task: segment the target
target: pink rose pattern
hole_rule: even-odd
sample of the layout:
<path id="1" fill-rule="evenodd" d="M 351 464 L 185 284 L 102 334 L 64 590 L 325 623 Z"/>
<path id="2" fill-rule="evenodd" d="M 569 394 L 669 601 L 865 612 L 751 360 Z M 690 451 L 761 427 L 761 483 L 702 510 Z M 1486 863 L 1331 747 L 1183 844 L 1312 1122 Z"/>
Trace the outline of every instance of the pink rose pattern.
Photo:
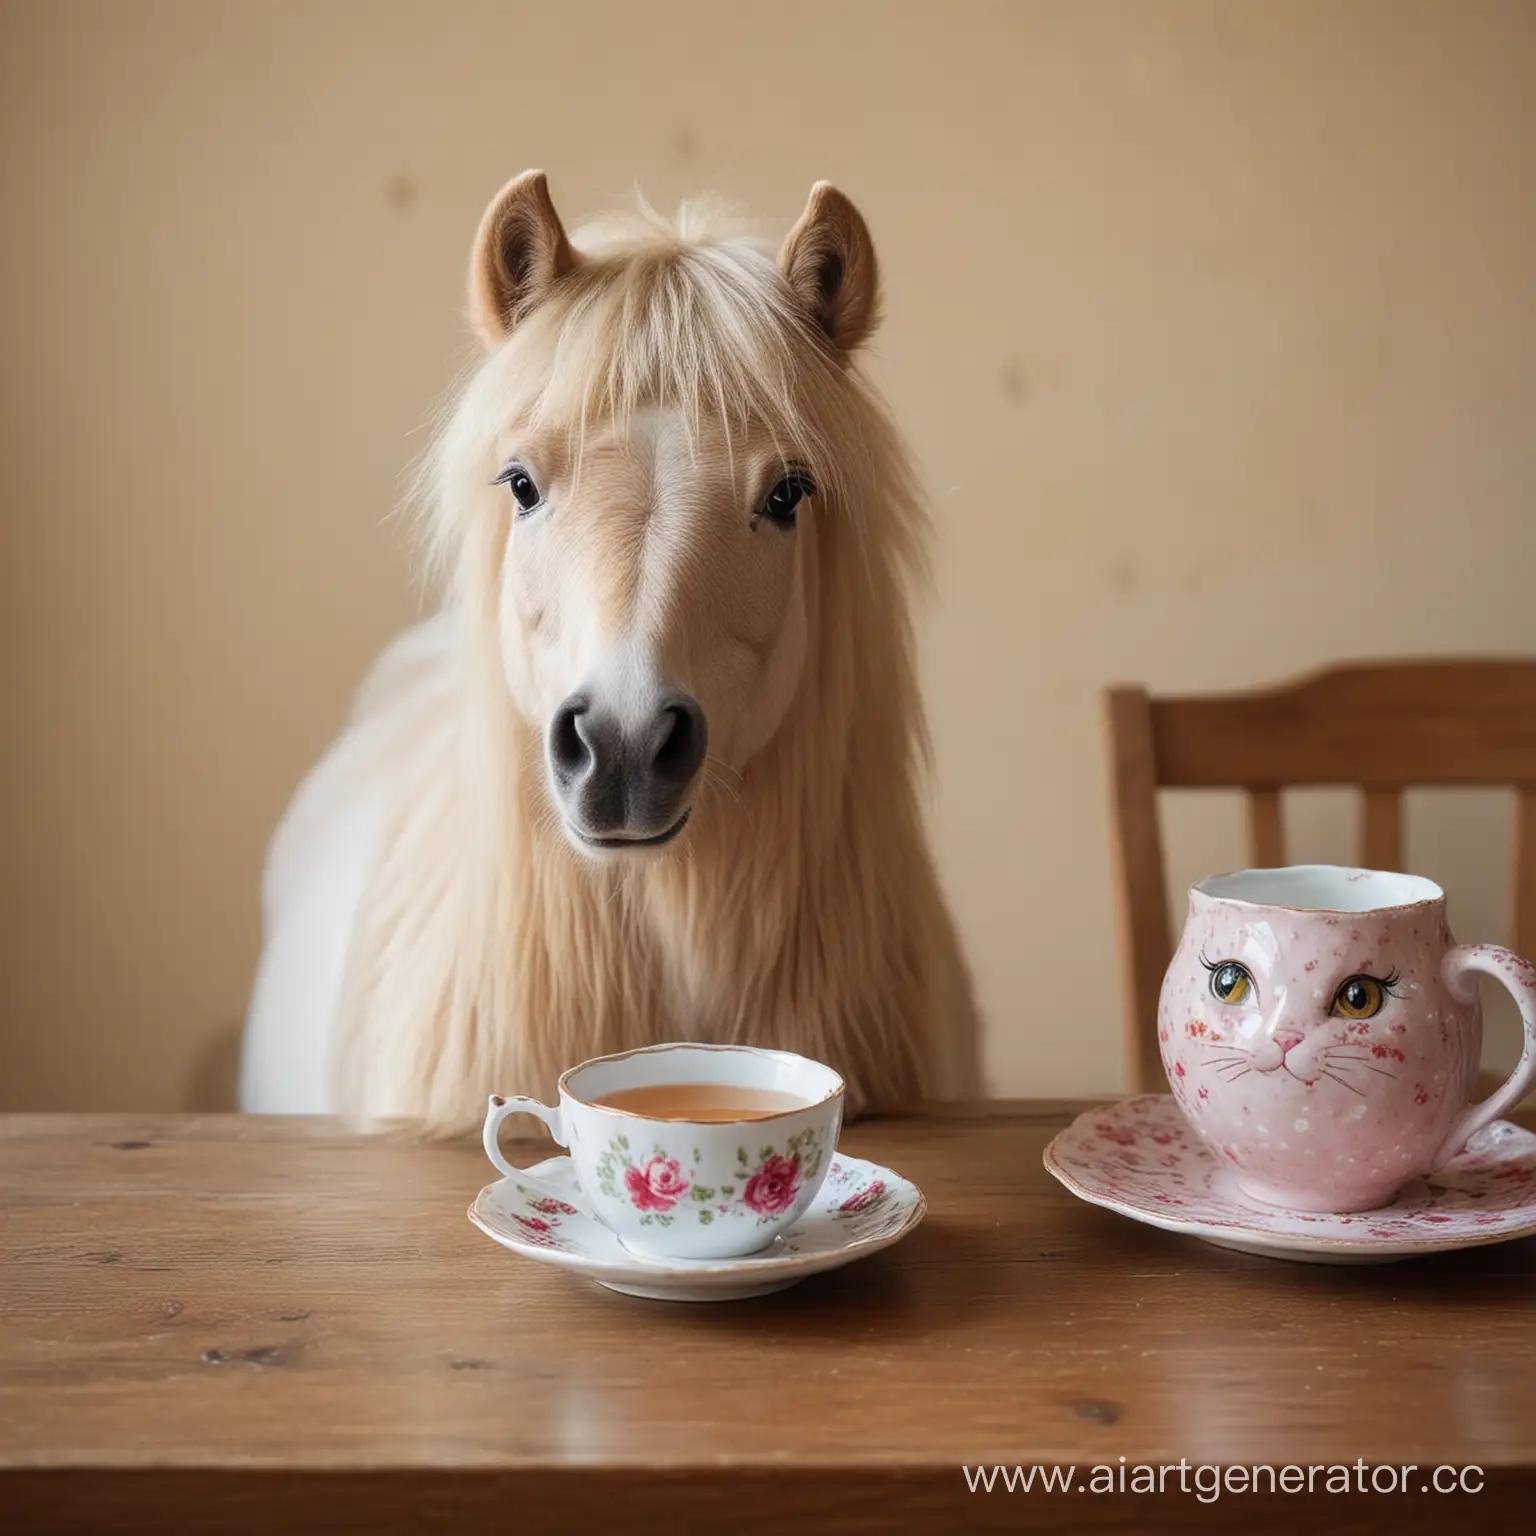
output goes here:
<path id="1" fill-rule="evenodd" d="M 517 1193 L 525 1198 L 527 1211 L 534 1214 L 524 1214 L 513 1209 L 505 1214 L 518 1226 L 517 1236 L 524 1242 L 542 1248 L 570 1252 L 570 1244 L 560 1230 L 563 1216 L 575 1216 L 579 1214 L 577 1206 L 552 1196 L 535 1196 L 526 1186 L 517 1185 Z"/>
<path id="2" fill-rule="evenodd" d="M 700 1155 L 696 1148 L 691 1163 L 672 1155 L 658 1143 L 647 1156 L 635 1155 L 625 1134 L 614 1137 L 598 1161 L 598 1192 L 612 1199 L 625 1200 L 642 1213 L 641 1224 L 668 1225 L 689 1211 L 702 1226 L 731 1214 L 752 1214 L 759 1222 L 772 1220 L 792 1208 L 820 1169 L 823 1153 L 817 1131 L 808 1128 L 788 1138 L 785 1148 L 763 1147 L 754 1161 L 744 1145 L 737 1148 L 736 1168 L 730 1181 L 711 1186 L 699 1183 L 695 1171 Z"/>
<path id="3" fill-rule="evenodd" d="M 800 1159 L 798 1154 L 788 1159 L 777 1155 L 769 1156 L 747 1181 L 742 1197 L 746 1205 L 763 1215 L 777 1215 L 793 1203 L 801 1187 Z"/>
<path id="4" fill-rule="evenodd" d="M 531 1208 L 548 1216 L 552 1216 L 559 1212 L 568 1215 L 577 1215 L 577 1208 L 564 1201 L 550 1197 L 544 1197 L 530 1201 Z"/>
<path id="5" fill-rule="evenodd" d="M 624 1182 L 634 1206 L 643 1211 L 670 1211 L 691 1187 L 691 1181 L 682 1177 L 678 1161 L 655 1154 L 641 1167 L 630 1166 L 625 1169 Z"/>
<path id="6" fill-rule="evenodd" d="M 850 1164 L 835 1159 L 829 1168 L 821 1199 L 830 1205 L 834 1221 L 853 1228 L 852 1239 L 860 1242 L 880 1238 L 901 1227 L 910 1214 L 909 1189 L 904 1191 L 900 1180 L 886 1169 L 877 1170 L 884 1177 L 870 1177 L 875 1170 L 866 1164 Z"/>
<path id="7" fill-rule="evenodd" d="M 884 1181 L 877 1179 L 843 1200 L 838 1207 L 839 1213 L 850 1214 L 872 1209 L 879 1205 L 884 1199 L 886 1188 Z"/>
<path id="8" fill-rule="evenodd" d="M 562 1249 L 566 1247 L 564 1240 L 553 1231 L 560 1224 L 557 1218 L 527 1217 L 515 1211 L 508 1213 L 521 1229 L 520 1236 L 524 1241 L 543 1248 Z M 535 1208 L 543 1209 L 544 1202 L 535 1202 Z M 575 1208 L 567 1208 L 573 1215 Z"/>
<path id="9" fill-rule="evenodd" d="M 821 1192 L 821 1205 L 837 1224 L 854 1228 L 849 1240 L 861 1242 L 878 1240 L 901 1228 L 910 1219 L 915 1193 L 887 1170 L 833 1159 Z M 516 1192 L 524 1201 L 523 1211 L 507 1210 L 501 1214 L 516 1225 L 516 1235 L 523 1244 L 565 1252 L 582 1251 L 581 1237 L 571 1241 L 561 1229 L 564 1216 L 591 1216 L 572 1203 L 518 1186 Z M 798 1161 L 799 1187 L 819 1170 L 820 1150 L 803 1137 L 796 1140 L 797 1150 L 787 1158 L 769 1149 L 745 1182 L 765 1171 L 770 1177 L 760 1190 L 783 1190 L 789 1169 Z M 771 1219 L 771 1214 L 759 1212 L 745 1200 L 745 1188 L 725 1184 L 710 1192 L 715 1204 L 707 1216 L 700 1208 L 701 1225 L 734 1211 L 743 1216 L 750 1214 L 760 1221 Z M 664 1184 L 675 1176 L 665 1165 L 673 1160 L 658 1151 L 635 1168 L 648 1197 L 653 1186 L 646 1178 L 647 1167 L 660 1157 L 661 1165 L 648 1170 Z M 679 1213 L 675 1207 L 670 1212 L 648 1211 L 640 1218 L 671 1222 Z M 803 1250 L 793 1231 L 787 1240 L 789 1253 Z M 621 1185 L 629 1195 L 627 1179 L 614 1182 L 615 1193 Z M 764 1167 L 776 1157 L 783 1167 Z M 692 1204 L 692 1185 L 685 1204 Z M 681 1162 L 675 1177 L 682 1180 Z"/>

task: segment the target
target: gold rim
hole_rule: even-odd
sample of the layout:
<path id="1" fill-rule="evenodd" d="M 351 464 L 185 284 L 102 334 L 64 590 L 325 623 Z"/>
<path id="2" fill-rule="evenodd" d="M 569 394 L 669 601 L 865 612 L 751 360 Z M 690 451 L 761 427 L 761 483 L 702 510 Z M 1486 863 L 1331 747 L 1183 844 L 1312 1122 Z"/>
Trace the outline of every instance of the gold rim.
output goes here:
<path id="1" fill-rule="evenodd" d="M 1210 882 L 1228 880 L 1247 873 L 1273 873 L 1279 870 L 1234 870 L 1204 877 L 1190 886 L 1190 894 L 1212 902 L 1305 915 L 1368 917 L 1394 913 L 1408 913 L 1419 909 L 1446 905 L 1445 890 L 1429 878 L 1396 871 L 1379 871 L 1363 870 L 1356 866 L 1320 866 L 1283 866 L 1278 869 L 1301 868 L 1327 868 L 1349 873 L 1384 874 L 1404 874 L 1406 878 L 1421 880 L 1433 887 L 1437 894 L 1409 902 L 1393 903 L 1366 909 L 1348 909 L 1318 906 L 1298 906 L 1276 901 L 1261 901 L 1246 897 L 1215 893 L 1204 889 Z"/>
<path id="2" fill-rule="evenodd" d="M 744 1124 L 764 1124 L 825 1106 L 844 1095 L 845 1083 L 840 1074 L 826 1064 L 793 1052 L 744 1045 L 695 1042 L 671 1042 L 662 1044 L 640 1047 L 591 1059 L 566 1070 L 557 1081 L 557 1095 L 570 1098 L 587 1109 L 624 1118 L 642 1120 L 658 1124 L 689 1125 L 702 1127 Z M 650 1115 L 636 1111 L 619 1109 L 586 1099 L 569 1088 L 566 1081 L 575 1074 L 595 1066 L 626 1060 L 633 1056 L 660 1054 L 680 1050 L 735 1052 L 759 1057 L 768 1056 L 787 1057 L 819 1067 L 832 1074 L 836 1084 L 822 1098 L 794 1108 L 739 1121 L 694 1121 Z"/>

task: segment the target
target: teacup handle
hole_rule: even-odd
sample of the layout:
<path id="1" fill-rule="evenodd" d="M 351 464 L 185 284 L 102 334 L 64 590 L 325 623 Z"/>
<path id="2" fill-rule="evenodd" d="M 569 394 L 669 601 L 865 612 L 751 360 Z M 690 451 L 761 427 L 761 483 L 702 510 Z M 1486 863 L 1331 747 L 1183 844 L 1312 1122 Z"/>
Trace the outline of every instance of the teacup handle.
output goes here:
<path id="1" fill-rule="evenodd" d="M 521 1096 L 507 1097 L 494 1093 L 490 1098 L 483 1129 L 483 1145 L 488 1158 L 501 1173 L 551 1198 L 564 1201 L 566 1195 L 532 1174 L 510 1164 L 500 1151 L 499 1136 L 502 1123 L 513 1114 L 530 1114 L 543 1121 L 559 1146 L 568 1146 L 561 1108 L 548 1106 L 533 1098 Z"/>
<path id="2" fill-rule="evenodd" d="M 1513 995 L 1521 1013 L 1524 1030 L 1524 1047 L 1517 1065 L 1505 1083 L 1482 1102 L 1471 1106 L 1456 1120 L 1433 1160 L 1429 1172 L 1440 1168 L 1464 1148 L 1469 1140 L 1480 1130 L 1524 1098 L 1536 1082 L 1536 966 L 1503 947 L 1481 944 L 1456 946 L 1447 953 L 1441 971 L 1453 994 L 1469 1001 L 1476 987 L 1468 972 L 1482 972 L 1499 980 Z"/>

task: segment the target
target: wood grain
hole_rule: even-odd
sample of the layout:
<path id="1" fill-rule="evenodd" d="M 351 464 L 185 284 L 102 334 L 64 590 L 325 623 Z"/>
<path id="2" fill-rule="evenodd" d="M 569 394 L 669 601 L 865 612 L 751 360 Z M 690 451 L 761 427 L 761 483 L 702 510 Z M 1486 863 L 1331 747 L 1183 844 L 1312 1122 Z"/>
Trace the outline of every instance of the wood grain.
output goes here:
<path id="1" fill-rule="evenodd" d="M 1040 1153 L 1069 1108 L 1018 1104 L 859 1124 L 845 1133 L 845 1149 L 897 1165 L 926 1189 L 931 1215 L 909 1241 L 862 1264 L 758 1301 L 692 1307 L 631 1300 L 501 1251 L 467 1224 L 463 1209 L 489 1173 L 477 1148 L 351 1134 L 331 1122 L 210 1117 L 20 1117 L 0 1122 L 0 1506 L 15 1531 L 359 1529 L 389 1534 L 490 1518 L 522 1531 L 623 1528 L 882 1531 L 1013 1528 L 1126 1530 L 1338 1528 L 1440 1530 L 1455 1509 L 1497 1529 L 1536 1493 L 1536 1241 L 1377 1269 L 1315 1267 L 1242 1256 L 1141 1227 L 1073 1200 L 1040 1167 Z M 964 1463 L 1117 1464 L 1142 1462 L 1479 1464 L 1489 1477 L 1481 1496 L 1228 1498 L 967 1494 Z"/>
<path id="2" fill-rule="evenodd" d="M 1391 871 L 1404 868 L 1402 845 L 1402 797 L 1400 789 L 1365 787 L 1361 793 L 1362 810 L 1361 819 L 1360 864 L 1366 868 Z"/>
<path id="3" fill-rule="evenodd" d="M 1157 776 L 1152 744 L 1150 700 L 1143 688 L 1108 689 L 1104 699 L 1104 724 L 1110 794 L 1110 827 L 1115 853 L 1113 868 L 1122 984 L 1124 1057 L 1129 1092 L 1154 1092 L 1164 1083 L 1157 1034 L 1158 995 L 1172 948 L 1162 844 L 1157 812 Z"/>
<path id="4" fill-rule="evenodd" d="M 1277 789 L 1249 789 L 1247 795 L 1250 856 L 1254 868 L 1276 868 L 1284 865 L 1284 844 L 1281 795 Z"/>
<path id="5" fill-rule="evenodd" d="M 1512 941 L 1518 953 L 1528 957 L 1536 957 L 1536 785 L 1526 784 L 1517 788 L 1514 818 L 1514 861 L 1512 873 Z"/>
<path id="6" fill-rule="evenodd" d="M 1536 660 L 1511 658 L 1342 665 L 1277 688 L 1244 693 L 1157 699 L 1153 711 L 1153 732 L 1159 784 L 1172 787 L 1280 786 L 1357 783 L 1435 785 L 1536 782 Z"/>

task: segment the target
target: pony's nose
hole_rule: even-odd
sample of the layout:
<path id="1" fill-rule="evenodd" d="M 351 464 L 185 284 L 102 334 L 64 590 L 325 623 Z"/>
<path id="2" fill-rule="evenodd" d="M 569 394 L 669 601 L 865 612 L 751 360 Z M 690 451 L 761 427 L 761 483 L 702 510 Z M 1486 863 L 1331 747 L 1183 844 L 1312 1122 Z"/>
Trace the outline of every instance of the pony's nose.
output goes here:
<path id="1" fill-rule="evenodd" d="M 707 747 L 707 724 L 697 700 L 675 689 L 662 694 L 627 719 L 581 692 L 568 697 L 556 712 L 549 730 L 547 748 L 553 781 L 573 830 L 584 840 L 602 845 L 664 840 L 680 829 L 684 800 L 703 763 Z"/>

